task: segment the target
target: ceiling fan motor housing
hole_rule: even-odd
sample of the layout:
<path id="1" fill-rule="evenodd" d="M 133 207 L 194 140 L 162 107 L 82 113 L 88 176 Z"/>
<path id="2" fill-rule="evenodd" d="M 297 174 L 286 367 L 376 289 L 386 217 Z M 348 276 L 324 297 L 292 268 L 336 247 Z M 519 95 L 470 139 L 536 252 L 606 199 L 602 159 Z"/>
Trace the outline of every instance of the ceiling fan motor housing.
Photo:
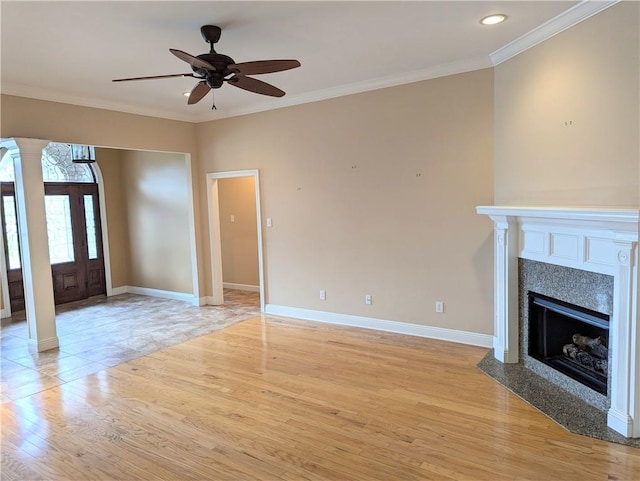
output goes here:
<path id="1" fill-rule="evenodd" d="M 233 73 L 235 73 L 228 69 L 228 65 L 235 64 L 234 60 L 230 57 L 226 55 L 217 53 L 209 53 L 200 55 L 196 57 L 215 67 L 215 71 L 208 70 L 204 68 L 196 67 L 192 67 L 192 70 L 198 75 L 205 78 L 208 84 L 211 88 L 218 88 L 222 86 L 225 77 Z"/>

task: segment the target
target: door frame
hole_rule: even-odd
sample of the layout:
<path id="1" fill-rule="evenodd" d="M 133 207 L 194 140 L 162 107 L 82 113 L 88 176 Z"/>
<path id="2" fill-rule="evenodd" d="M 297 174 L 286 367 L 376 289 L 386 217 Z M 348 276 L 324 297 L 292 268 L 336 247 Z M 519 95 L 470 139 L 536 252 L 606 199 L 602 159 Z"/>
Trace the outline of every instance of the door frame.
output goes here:
<path id="1" fill-rule="evenodd" d="M 4 246 L 4 229 L 0 227 L 0 267 L 1 271 L 0 284 L 2 292 L 2 303 L 3 307 L 0 311 L 0 318 L 10 317 L 12 312 L 11 312 L 9 288 L 8 283 L 8 261 L 6 257 Z"/>
<path id="2" fill-rule="evenodd" d="M 111 275 L 109 249 L 107 222 L 107 212 L 103 178 L 100 167 L 97 162 L 92 164 L 96 176 L 96 180 L 98 187 L 98 194 L 102 240 L 106 294 L 108 296 L 114 295 L 111 281 Z M 12 316 L 8 287 L 7 260 L 5 257 L 4 247 L 0 251 L 0 284 L 2 291 L 3 308 L 0 311 L 0 318 L 6 318 Z M 4 239 L 2 230 L 0 227 L 0 246 L 4 246 Z"/>
<path id="3" fill-rule="evenodd" d="M 210 173 L 206 174 L 209 235 L 210 261 L 212 288 L 211 305 L 224 305 L 221 234 L 220 236 L 220 209 L 218 189 L 218 180 L 231 178 L 254 177 L 254 185 L 256 209 L 257 238 L 258 250 L 258 269 L 260 300 L 260 309 L 263 313 L 265 309 L 265 294 L 263 260 L 262 228 L 260 194 L 259 173 L 258 169 L 245 170 Z"/>

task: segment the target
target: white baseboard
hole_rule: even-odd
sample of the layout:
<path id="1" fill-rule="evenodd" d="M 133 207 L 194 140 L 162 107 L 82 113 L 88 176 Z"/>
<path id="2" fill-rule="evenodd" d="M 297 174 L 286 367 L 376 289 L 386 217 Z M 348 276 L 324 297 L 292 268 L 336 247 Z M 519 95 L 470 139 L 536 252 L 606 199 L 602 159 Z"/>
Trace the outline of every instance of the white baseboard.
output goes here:
<path id="1" fill-rule="evenodd" d="M 46 339 L 36 341 L 29 339 L 29 343 L 36 346 L 37 352 L 43 352 L 48 350 L 55 349 L 59 347 L 59 341 L 58 337 L 54 337 Z"/>
<path id="2" fill-rule="evenodd" d="M 6 318 L 11 317 L 11 313 L 10 308 L 2 308 L 4 309 L 0 309 L 0 318 Z"/>
<path id="3" fill-rule="evenodd" d="M 200 301 L 203 303 L 200 305 L 208 305 L 212 306 L 217 305 L 222 305 L 220 304 L 215 304 L 214 301 L 214 297 L 212 296 L 208 296 L 200 298 Z"/>
<path id="4" fill-rule="evenodd" d="M 201 307 L 207 305 L 208 305 L 208 297 L 204 296 L 206 297 L 200 297 L 198 298 L 194 297 L 193 300 L 193 305 L 197 307 Z"/>
<path id="5" fill-rule="evenodd" d="M 636 435 L 633 431 L 633 419 L 629 416 L 612 408 L 610 408 L 607 414 L 607 426 L 621 434 L 626 437 L 633 437 Z"/>
<path id="6" fill-rule="evenodd" d="M 128 286 L 118 286 L 120 287 L 115 287 L 111 289 L 111 296 L 114 296 L 128 293 Z"/>
<path id="7" fill-rule="evenodd" d="M 112 289 L 112 295 L 118 295 L 127 293 L 174 300 L 185 302 L 198 306 L 204 304 L 199 304 L 203 298 L 195 298 L 192 294 L 148 288 L 132 286 L 122 286 Z"/>
<path id="8" fill-rule="evenodd" d="M 357 327 L 421 337 L 441 340 L 488 348 L 492 348 L 493 336 L 491 335 L 415 324 L 357 316 L 305 309 L 267 304 L 264 313 L 278 316 L 295 318 L 346 326 Z"/>
<path id="9" fill-rule="evenodd" d="M 223 288 L 233 289 L 245 291 L 255 292 L 259 292 L 261 290 L 260 289 L 259 285 L 250 285 L 233 283 L 223 282 Z"/>

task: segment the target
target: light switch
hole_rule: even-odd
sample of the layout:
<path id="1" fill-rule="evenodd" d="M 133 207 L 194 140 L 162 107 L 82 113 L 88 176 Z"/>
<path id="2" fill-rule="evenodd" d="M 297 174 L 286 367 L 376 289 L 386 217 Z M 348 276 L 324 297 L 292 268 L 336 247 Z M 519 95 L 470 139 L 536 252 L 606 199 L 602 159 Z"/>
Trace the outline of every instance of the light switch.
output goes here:
<path id="1" fill-rule="evenodd" d="M 272 219 L 267 217 L 266 222 L 267 227 L 272 227 Z"/>
<path id="2" fill-rule="evenodd" d="M 230 215 L 230 222 L 233 223 L 235 222 L 235 217 L 234 215 Z"/>

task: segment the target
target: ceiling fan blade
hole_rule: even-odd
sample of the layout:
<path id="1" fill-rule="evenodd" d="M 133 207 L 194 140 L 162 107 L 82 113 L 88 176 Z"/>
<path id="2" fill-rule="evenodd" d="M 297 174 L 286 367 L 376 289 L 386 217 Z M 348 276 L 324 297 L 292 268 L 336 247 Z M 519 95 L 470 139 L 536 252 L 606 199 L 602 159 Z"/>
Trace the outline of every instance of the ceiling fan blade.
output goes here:
<path id="1" fill-rule="evenodd" d="M 236 75 L 226 80 L 229 84 L 239 88 L 259 94 L 277 97 L 281 97 L 285 95 L 285 92 L 270 84 L 250 77 L 240 76 Z"/>
<path id="2" fill-rule="evenodd" d="M 256 75 L 277 72 L 291 69 L 299 67 L 302 64 L 297 60 L 264 60 L 262 61 L 253 61 L 227 65 L 228 69 L 242 75 Z"/>
<path id="3" fill-rule="evenodd" d="M 215 67 L 209 63 L 191 55 L 183 51 L 175 49 L 169 49 L 171 53 L 180 59 L 190 64 L 194 68 L 206 69 L 207 70 L 216 71 Z"/>
<path id="4" fill-rule="evenodd" d="M 180 77 L 195 77 L 195 75 L 191 73 L 185 73 L 183 74 L 174 74 L 154 76 L 150 76 L 130 78 L 125 78 L 111 80 L 113 82 L 134 81 L 138 80 L 157 79 L 163 78 Z"/>
<path id="5" fill-rule="evenodd" d="M 207 93 L 212 89 L 207 85 L 206 81 L 199 81 L 196 85 L 192 90 L 189 96 L 188 101 L 189 106 L 198 102 L 207 95 Z"/>

